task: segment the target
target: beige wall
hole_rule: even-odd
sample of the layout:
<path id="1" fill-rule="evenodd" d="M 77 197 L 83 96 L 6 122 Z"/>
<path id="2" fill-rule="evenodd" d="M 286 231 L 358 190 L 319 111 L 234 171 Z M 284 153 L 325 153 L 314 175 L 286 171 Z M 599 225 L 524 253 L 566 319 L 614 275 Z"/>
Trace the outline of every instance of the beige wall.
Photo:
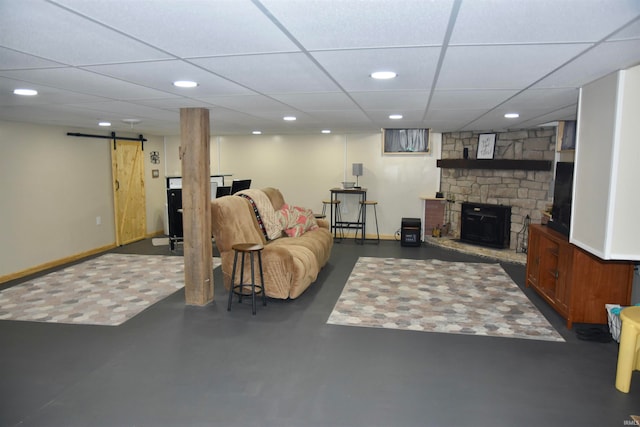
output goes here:
<path id="1" fill-rule="evenodd" d="M 432 151 L 426 155 L 381 155 L 381 134 L 364 135 L 244 136 L 211 137 L 211 174 L 232 174 L 231 179 L 252 178 L 252 188 L 275 187 L 281 189 L 288 203 L 311 208 L 316 212 L 321 212 L 322 200 L 329 198 L 329 188 L 341 186 L 341 181 L 355 181 L 351 169 L 352 163 L 364 163 L 364 174 L 359 180 L 360 185 L 368 189 L 368 198 L 379 202 L 378 212 L 381 235 L 393 236 L 400 227 L 401 217 L 423 217 L 423 202 L 418 198 L 422 195 L 434 196 L 439 186 L 439 171 L 436 166 L 436 160 L 440 154 L 441 134 L 432 134 Z M 165 142 L 167 157 L 166 176 L 181 176 L 181 165 L 178 157 L 179 137 L 166 137 Z M 357 212 L 357 198 L 340 196 L 343 201 L 343 216 L 354 219 Z M 375 228 L 367 227 L 368 233 L 375 232 Z"/>
<path id="2" fill-rule="evenodd" d="M 163 234 L 164 230 L 164 226 L 166 215 L 166 183 L 163 172 L 166 164 L 165 157 L 164 138 L 155 136 L 145 136 L 147 139 L 144 146 L 145 188 L 146 198 L 146 211 L 147 235 Z M 160 164 L 152 164 L 150 158 L 150 153 L 156 150 L 159 154 L 160 160 Z M 152 169 L 158 169 L 158 178 L 152 178 Z"/>
<path id="3" fill-rule="evenodd" d="M 111 140 L 67 136 L 67 132 L 109 134 L 103 130 L 88 131 L 56 126 L 44 126 L 0 121 L 0 178 L 3 184 L 0 200 L 0 278 L 8 278 L 41 266 L 70 258 L 114 244 L 115 238 L 111 173 Z M 421 195 L 434 195 L 439 185 L 439 171 L 435 166 L 440 154 L 441 134 L 432 134 L 432 152 L 426 155 L 381 155 L 381 134 L 362 135 L 249 136 L 219 137 L 211 138 L 211 174 L 230 173 L 235 178 L 252 178 L 254 189 L 269 186 L 280 188 L 289 203 L 309 207 L 318 212 L 322 209 L 322 200 L 329 198 L 329 188 L 340 186 L 342 181 L 354 181 L 350 165 L 355 162 L 364 164 L 364 173 L 359 183 L 368 189 L 368 198 L 379 201 L 378 211 L 381 234 L 391 236 L 400 228 L 401 217 L 422 217 Z M 148 236 L 163 232 L 166 222 L 166 176 L 181 175 L 181 166 L 178 154 L 180 137 L 147 136 L 144 148 L 147 227 Z M 355 199 L 346 198 L 342 207 L 346 217 L 354 217 L 357 210 Z M 149 153 L 158 150 L 161 160 L 160 164 L 151 164 Z M 159 169 L 159 178 L 152 178 L 152 169 Z M 118 134 L 123 137 L 134 137 L 138 135 Z M 96 224 L 96 217 L 101 217 L 101 225 Z M 369 226 L 368 233 L 376 231 Z"/>
<path id="4" fill-rule="evenodd" d="M 43 126 L 6 122 L 0 122 L 0 179 L 3 184 L 0 199 L 0 278 L 110 245 L 114 244 L 115 237 L 111 175 L 111 141 L 106 139 L 83 138 L 67 136 L 67 132 L 104 134 L 99 129 L 94 132 L 53 126 Z M 164 154 L 163 138 L 150 137 L 145 146 L 145 157 L 147 204 L 147 227 L 149 234 L 162 229 L 164 200 L 162 178 L 152 180 L 148 153 L 153 150 Z M 101 225 L 95 224 L 98 216 L 101 220 Z"/>

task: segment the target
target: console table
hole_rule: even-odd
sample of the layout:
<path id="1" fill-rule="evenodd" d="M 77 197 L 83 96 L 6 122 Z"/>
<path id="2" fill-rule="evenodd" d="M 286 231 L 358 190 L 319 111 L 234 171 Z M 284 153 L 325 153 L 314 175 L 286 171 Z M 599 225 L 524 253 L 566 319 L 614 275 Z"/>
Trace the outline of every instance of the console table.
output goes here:
<path id="1" fill-rule="evenodd" d="M 334 235 L 334 238 L 337 238 L 337 229 L 357 229 L 361 230 L 362 234 L 361 242 L 364 243 L 366 224 L 366 209 L 362 209 L 362 216 L 357 218 L 356 221 L 336 221 L 336 211 L 334 211 L 334 203 L 331 203 L 331 210 L 330 217 L 331 229 Z M 330 190 L 332 202 L 337 200 L 339 194 L 354 195 L 359 196 L 359 202 L 366 202 L 367 188 L 361 188 L 346 189 L 340 188 L 331 188 Z"/>

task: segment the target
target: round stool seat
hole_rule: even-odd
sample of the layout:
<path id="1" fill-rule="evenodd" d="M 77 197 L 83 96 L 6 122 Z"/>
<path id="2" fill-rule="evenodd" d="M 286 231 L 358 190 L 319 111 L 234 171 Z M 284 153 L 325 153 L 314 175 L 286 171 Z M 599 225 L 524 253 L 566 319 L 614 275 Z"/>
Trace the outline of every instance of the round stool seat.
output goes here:
<path id="1" fill-rule="evenodd" d="M 232 249 L 235 251 L 247 253 L 258 251 L 260 251 L 264 249 L 263 245 L 254 243 L 241 243 L 243 244 L 238 244 L 232 245 Z"/>
<path id="2" fill-rule="evenodd" d="M 626 307 L 620 313 L 620 317 L 622 326 L 621 328 L 620 343 L 618 357 L 615 388 L 625 393 L 629 392 L 632 374 L 634 370 L 640 370 L 640 359 L 638 356 L 640 349 L 640 306 Z"/>
<path id="3" fill-rule="evenodd" d="M 323 200 L 322 203 L 325 204 L 340 204 L 341 202 L 342 201 L 335 199 L 337 200 Z"/>
<path id="4" fill-rule="evenodd" d="M 367 201 L 362 201 L 358 202 L 362 205 L 366 205 L 369 206 L 373 205 L 377 205 L 378 203 L 377 201 L 369 200 L 365 200 Z"/>
<path id="5" fill-rule="evenodd" d="M 231 311 L 232 299 L 234 294 L 238 296 L 239 303 L 241 303 L 243 296 L 250 296 L 252 301 L 252 314 L 256 315 L 256 294 L 261 293 L 263 306 L 266 306 L 266 293 L 264 280 L 261 253 L 264 248 L 263 244 L 253 243 L 239 243 L 232 245 L 234 257 L 231 279 L 227 310 Z M 245 265 L 245 255 L 249 255 L 251 282 L 248 283 L 244 281 Z M 260 284 L 256 284 L 256 277 L 254 269 L 254 253 L 257 257 L 258 272 L 260 280 Z M 239 254 L 241 254 L 240 277 L 236 285 L 236 274 Z"/>

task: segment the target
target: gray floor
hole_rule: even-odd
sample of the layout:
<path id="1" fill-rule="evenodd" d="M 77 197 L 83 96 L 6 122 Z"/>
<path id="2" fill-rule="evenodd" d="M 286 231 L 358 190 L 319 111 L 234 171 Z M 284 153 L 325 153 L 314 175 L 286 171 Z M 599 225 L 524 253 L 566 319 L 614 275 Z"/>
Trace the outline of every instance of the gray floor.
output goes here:
<path id="1" fill-rule="evenodd" d="M 228 313 L 219 268 L 215 275 L 216 302 L 202 308 L 184 306 L 183 292 L 177 292 L 119 327 L 107 327 L 0 321 L 0 426 L 395 426 L 630 426 L 629 414 L 640 414 L 640 375 L 635 373 L 630 394 L 618 393 L 614 387 L 617 345 L 580 341 L 538 297 L 526 289 L 526 293 L 568 341 L 564 343 L 326 325 L 326 321 L 358 256 L 421 258 L 484 262 L 488 260 L 433 247 L 407 248 L 396 242 L 360 245 L 345 241 L 334 246 L 332 257 L 315 284 L 296 301 L 270 300 L 266 308 L 259 306 L 257 315 L 252 317 L 249 305 L 235 307 Z M 119 252 L 168 254 L 168 247 L 153 247 L 148 240 L 119 248 Z M 522 265 L 502 264 L 521 287 L 526 273 Z"/>

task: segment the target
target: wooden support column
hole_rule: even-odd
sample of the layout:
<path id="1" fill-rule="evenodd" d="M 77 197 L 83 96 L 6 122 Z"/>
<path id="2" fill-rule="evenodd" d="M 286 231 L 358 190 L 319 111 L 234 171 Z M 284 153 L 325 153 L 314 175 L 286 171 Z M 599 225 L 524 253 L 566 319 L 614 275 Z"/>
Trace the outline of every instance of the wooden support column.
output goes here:
<path id="1" fill-rule="evenodd" d="M 210 160 L 209 110 L 200 108 L 182 108 L 180 112 L 181 128 L 181 141 L 180 154 L 182 169 L 182 195 L 184 250 L 185 294 L 186 304 L 193 305 L 204 305 L 213 300 L 213 268 L 211 231 Z"/>

